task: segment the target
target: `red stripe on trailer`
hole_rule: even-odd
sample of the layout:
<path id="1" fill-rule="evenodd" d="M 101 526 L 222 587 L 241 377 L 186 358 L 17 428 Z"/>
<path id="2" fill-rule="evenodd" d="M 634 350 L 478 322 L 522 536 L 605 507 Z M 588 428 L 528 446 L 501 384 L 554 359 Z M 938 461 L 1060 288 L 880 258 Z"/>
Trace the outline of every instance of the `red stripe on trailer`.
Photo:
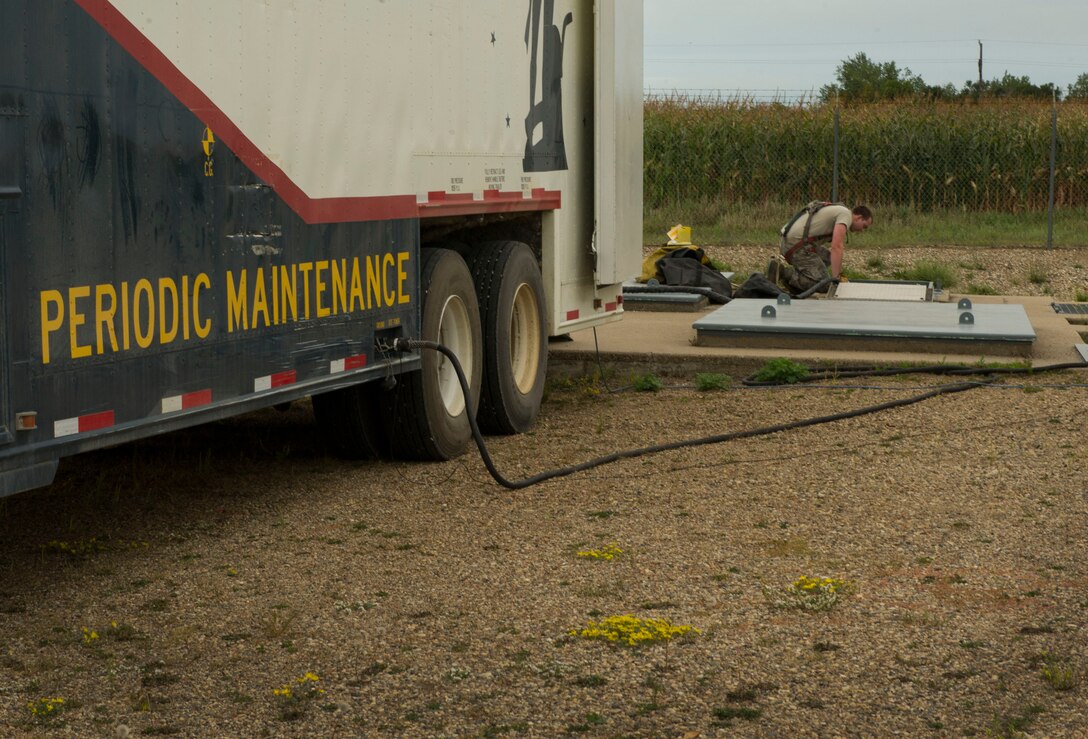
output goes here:
<path id="1" fill-rule="evenodd" d="M 104 428 L 113 427 L 115 420 L 114 411 L 110 410 L 97 413 L 85 415 L 78 417 L 78 427 L 79 433 L 83 433 Z"/>
<path id="2" fill-rule="evenodd" d="M 71 418 L 63 419 L 54 422 L 54 437 L 62 437 L 112 427 L 114 423 L 114 411 L 110 410 Z"/>
<path id="3" fill-rule="evenodd" d="M 346 357 L 344 361 L 345 365 L 345 370 L 351 370 L 365 367 L 367 363 L 367 356 L 364 354 Z"/>
<path id="4" fill-rule="evenodd" d="M 161 407 L 164 414 L 177 412 L 196 407 L 207 405 L 212 402 L 212 392 L 209 388 L 180 395 L 166 397 L 162 399 Z"/>
<path id="5" fill-rule="evenodd" d="M 561 190 L 533 189 L 531 197 L 525 198 L 521 192 L 484 191 L 482 199 L 478 200 L 468 193 L 441 193 L 442 197 L 434 197 L 437 193 L 428 193 L 428 200 L 418 204 L 418 214 L 420 218 L 430 217 L 466 215 L 487 212 L 517 212 L 555 210 L 561 206 Z"/>
<path id="6" fill-rule="evenodd" d="M 428 194 L 428 203 L 456 202 L 472 201 L 475 197 L 470 193 L 453 193 L 442 191 L 430 191 Z"/>
<path id="7" fill-rule="evenodd" d="M 182 409 L 187 409 L 207 405 L 212 402 L 212 393 L 211 388 L 184 394 L 181 397 L 181 403 Z"/>
<path id="8" fill-rule="evenodd" d="M 240 129 L 222 110 L 131 22 L 107 0 L 75 0 L 76 4 L 90 16 L 123 48 L 213 132 L 258 177 L 271 186 L 290 208 L 308 224 L 384 220 L 481 213 L 557 209 L 560 203 L 558 192 L 534 190 L 532 198 L 513 200 L 485 195 L 482 201 L 418 203 L 415 194 L 347 197 L 311 198 Z"/>
<path id="9" fill-rule="evenodd" d="M 617 302 L 612 302 L 610 303 L 605 303 L 604 308 L 605 312 L 612 312 L 616 311 L 617 307 Z"/>
<path id="10" fill-rule="evenodd" d="M 580 314 L 580 310 L 571 310 L 566 313 L 566 320 L 570 321 L 578 319 Z"/>
<path id="11" fill-rule="evenodd" d="M 271 375 L 271 387 L 274 388 L 292 384 L 296 382 L 296 370 L 290 370 Z"/>

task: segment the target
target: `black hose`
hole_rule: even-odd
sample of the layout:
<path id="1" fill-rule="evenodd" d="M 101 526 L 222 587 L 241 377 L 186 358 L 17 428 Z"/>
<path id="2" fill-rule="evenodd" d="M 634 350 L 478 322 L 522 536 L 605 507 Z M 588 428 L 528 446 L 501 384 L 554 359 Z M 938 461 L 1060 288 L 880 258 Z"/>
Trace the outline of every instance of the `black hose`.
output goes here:
<path id="1" fill-rule="evenodd" d="M 985 384 L 977 382 L 964 382 L 940 387 L 913 397 L 891 401 L 849 411 L 759 428 L 649 446 L 616 452 L 570 466 L 540 473 L 518 481 L 510 481 L 497 470 L 491 458 L 475 418 L 471 413 L 467 413 L 472 434 L 486 468 L 496 482 L 507 489 L 523 489 L 538 483 L 587 470 L 617 461 L 660 452 L 755 437 L 852 418 L 893 408 L 910 405 L 941 395 L 965 391 Z M 413 349 L 426 349 L 438 351 L 449 359 L 457 375 L 468 408 L 472 407 L 470 390 L 467 379 L 455 354 L 448 348 L 435 342 L 410 339 L 396 339 L 393 348 L 399 351 L 409 351 Z"/>

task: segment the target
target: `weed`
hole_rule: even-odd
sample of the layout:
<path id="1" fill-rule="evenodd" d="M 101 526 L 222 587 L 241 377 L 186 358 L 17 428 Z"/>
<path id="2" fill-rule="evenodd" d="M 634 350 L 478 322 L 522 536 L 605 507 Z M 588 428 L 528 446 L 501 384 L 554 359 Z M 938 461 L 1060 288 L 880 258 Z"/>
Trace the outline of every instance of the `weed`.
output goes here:
<path id="1" fill-rule="evenodd" d="M 749 721 L 753 721 L 762 715 L 761 709 L 747 706 L 729 706 L 727 707 L 717 708 L 713 709 L 714 723 L 720 726 L 730 726 L 733 719 L 741 719 Z"/>
<path id="2" fill-rule="evenodd" d="M 1088 302 L 1088 293 L 1078 290 L 1075 293 L 1075 298 L 1074 298 L 1076 302 Z"/>
<path id="3" fill-rule="evenodd" d="M 773 591 L 772 589 L 764 587 L 764 594 L 773 605 L 785 608 L 792 608 L 809 611 L 827 611 L 855 588 L 852 582 L 834 578 L 801 576 L 782 592 Z"/>
<path id="4" fill-rule="evenodd" d="M 967 293 L 977 295 L 998 295 L 997 290 L 985 284 L 978 284 L 972 283 L 967 286 L 966 291 Z"/>
<path id="5" fill-rule="evenodd" d="M 808 375 L 808 368 L 787 358 L 777 358 L 767 361 L 753 376 L 754 380 L 761 383 L 792 384 L 798 382 Z"/>
<path id="6" fill-rule="evenodd" d="M 661 379 L 652 373 L 642 375 L 638 375 L 633 378 L 632 384 L 635 390 L 641 392 L 656 392 L 664 388 L 664 384 Z"/>
<path id="7" fill-rule="evenodd" d="M 934 261 L 919 260 L 910 270 L 899 271 L 894 274 L 896 279 L 914 281 L 930 282 L 941 285 L 945 289 L 955 286 L 958 280 L 956 272 L 949 266 Z"/>
<path id="8" fill-rule="evenodd" d="M 698 373 L 695 377 L 695 383 L 697 390 L 704 392 L 710 391 L 723 390 L 729 388 L 732 383 L 732 379 L 728 374 L 712 373 Z"/>
<path id="9" fill-rule="evenodd" d="M 602 677 L 596 674 L 575 678 L 574 684 L 580 687 L 599 687 L 605 685 L 608 681 Z"/>
<path id="10" fill-rule="evenodd" d="M 586 714 L 582 723 L 569 725 L 567 729 L 568 733 L 585 733 L 591 731 L 593 727 L 602 725 L 605 719 L 595 712 Z"/>
<path id="11" fill-rule="evenodd" d="M 274 612 L 262 620 L 260 627 L 261 632 L 266 638 L 273 639 L 281 638 L 289 635 L 292 631 L 299 614 L 293 609 L 289 608 L 284 610 Z"/>
<path id="12" fill-rule="evenodd" d="M 995 716 L 986 730 L 987 735 L 1011 739 L 1018 737 L 1029 730 L 1035 718 L 1046 710 L 1039 705 L 1030 705 L 1021 710 L 1020 714 L 1015 716 Z"/>
<path id="13" fill-rule="evenodd" d="M 586 639 L 601 640 L 629 646 L 640 646 L 644 644 L 660 641 L 668 642 L 674 639 L 703 633 L 698 629 L 689 625 L 674 624 L 668 619 L 658 619 L 652 618 L 642 619 L 627 613 L 627 615 L 607 617 L 598 622 L 590 621 L 587 627 L 580 630 L 574 629 L 567 633 L 572 636 L 578 636 Z"/>
<path id="14" fill-rule="evenodd" d="M 26 703 L 32 719 L 43 723 L 52 722 L 65 711 L 68 705 L 63 697 L 44 697 L 31 702 Z"/>
<path id="15" fill-rule="evenodd" d="M 622 554 L 623 550 L 613 543 L 606 546 L 601 549 L 593 549 L 581 550 L 576 553 L 577 557 L 586 559 L 610 561 L 618 557 Z"/>
<path id="16" fill-rule="evenodd" d="M 1034 265 L 1029 271 L 1028 279 L 1032 284 L 1039 285 L 1043 285 L 1049 281 L 1049 276 L 1045 270 Z"/>
<path id="17" fill-rule="evenodd" d="M 311 703 L 326 692 L 318 686 L 320 678 L 312 672 L 307 672 L 302 676 L 272 691 L 278 701 L 281 720 L 287 721 L 296 720 L 302 717 Z"/>
<path id="18" fill-rule="evenodd" d="M 1052 688 L 1057 691 L 1066 691 L 1074 688 L 1081 683 L 1081 671 L 1075 666 L 1047 653 L 1043 653 L 1042 658 L 1043 664 L 1041 670 L 1041 675 Z"/>
<path id="19" fill-rule="evenodd" d="M 882 256 L 878 254 L 869 256 L 866 261 L 866 266 L 871 269 L 877 271 L 881 271 L 885 269 L 886 265 Z"/>

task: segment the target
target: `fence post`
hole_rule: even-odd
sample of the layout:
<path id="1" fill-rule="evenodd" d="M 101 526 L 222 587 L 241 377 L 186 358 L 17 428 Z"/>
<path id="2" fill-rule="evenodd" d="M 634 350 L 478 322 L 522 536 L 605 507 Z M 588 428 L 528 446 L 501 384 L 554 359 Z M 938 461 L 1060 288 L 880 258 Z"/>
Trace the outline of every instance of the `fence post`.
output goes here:
<path id="1" fill-rule="evenodd" d="M 1055 193 L 1056 149 L 1057 137 L 1057 117 L 1056 92 L 1053 97 L 1052 106 L 1052 121 L 1049 176 L 1048 222 L 1047 239 L 1047 248 L 1053 248 L 1053 228 Z"/>
<path id="2" fill-rule="evenodd" d="M 839 166 L 840 126 L 840 110 L 837 102 L 834 111 L 833 134 L 833 168 L 832 191 L 831 201 L 838 202 Z"/>

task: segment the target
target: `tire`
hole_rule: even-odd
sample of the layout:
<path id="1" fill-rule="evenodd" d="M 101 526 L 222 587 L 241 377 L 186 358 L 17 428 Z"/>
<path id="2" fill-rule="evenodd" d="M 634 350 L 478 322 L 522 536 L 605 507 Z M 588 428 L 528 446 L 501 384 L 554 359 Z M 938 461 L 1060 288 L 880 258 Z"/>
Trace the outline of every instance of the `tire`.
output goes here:
<path id="1" fill-rule="evenodd" d="M 484 341 L 483 385 L 477 419 L 481 429 L 491 433 L 511 434 L 527 431 L 535 424 L 543 395 L 547 363 L 547 332 L 541 272 L 534 254 L 526 244 L 514 241 L 499 241 L 476 244 L 469 258 L 478 297 Z"/>
<path id="2" fill-rule="evenodd" d="M 393 454 L 399 458 L 441 460 L 453 459 L 467 450 L 472 440 L 469 414 L 475 415 L 479 403 L 482 365 L 482 341 L 477 300 L 470 271 L 460 254 L 448 249 L 424 249 L 421 254 L 422 316 L 420 334 L 422 339 L 441 343 L 454 351 L 468 380 L 471 391 L 471 405 L 467 405 L 451 362 L 443 355 L 433 350 L 423 350 L 421 354 L 421 370 L 401 375 L 395 388 L 384 396 L 384 405 L 389 437 Z"/>
<path id="3" fill-rule="evenodd" d="M 390 456 L 389 442 L 383 421 L 380 383 L 376 381 L 316 395 L 311 398 L 315 417 L 327 448 L 338 456 L 350 459 L 365 459 L 386 458 Z"/>

